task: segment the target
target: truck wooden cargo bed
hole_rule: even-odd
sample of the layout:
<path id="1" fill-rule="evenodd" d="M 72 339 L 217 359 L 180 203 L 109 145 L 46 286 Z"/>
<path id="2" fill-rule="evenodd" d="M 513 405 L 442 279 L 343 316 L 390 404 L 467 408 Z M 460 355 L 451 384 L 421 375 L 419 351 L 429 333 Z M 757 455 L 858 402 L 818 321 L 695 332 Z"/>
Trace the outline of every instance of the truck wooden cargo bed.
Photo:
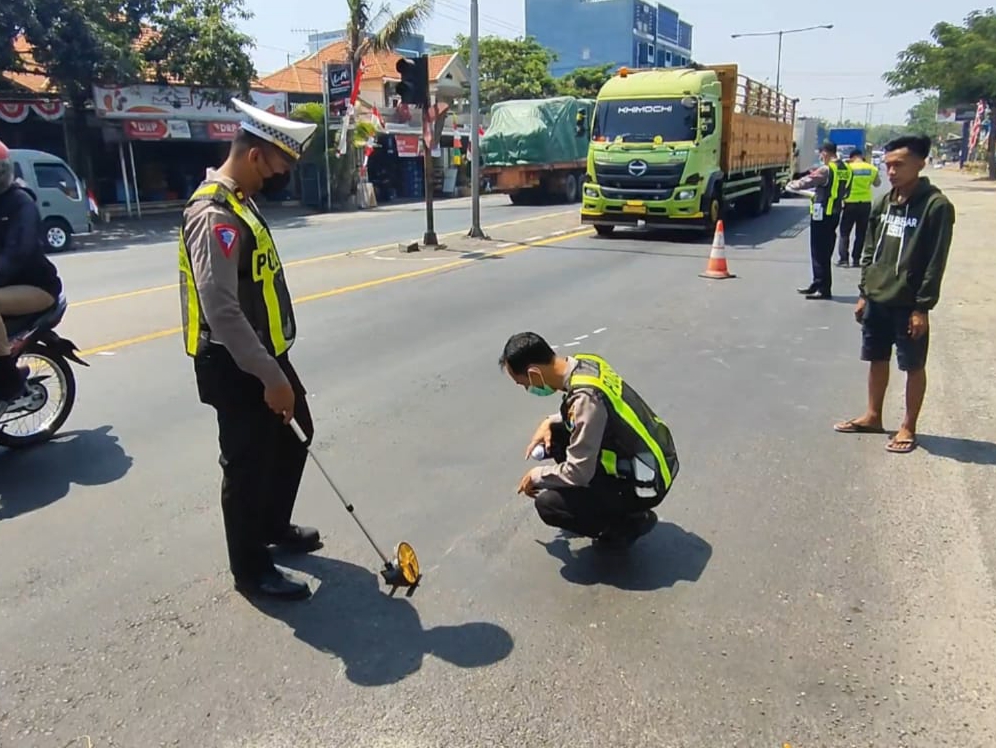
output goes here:
<path id="1" fill-rule="evenodd" d="M 792 168 L 795 109 L 795 101 L 771 88 L 738 73 L 737 65 L 712 65 L 706 67 L 716 72 L 722 87 L 723 129 L 720 164 L 726 174 L 748 173 L 775 167 Z"/>

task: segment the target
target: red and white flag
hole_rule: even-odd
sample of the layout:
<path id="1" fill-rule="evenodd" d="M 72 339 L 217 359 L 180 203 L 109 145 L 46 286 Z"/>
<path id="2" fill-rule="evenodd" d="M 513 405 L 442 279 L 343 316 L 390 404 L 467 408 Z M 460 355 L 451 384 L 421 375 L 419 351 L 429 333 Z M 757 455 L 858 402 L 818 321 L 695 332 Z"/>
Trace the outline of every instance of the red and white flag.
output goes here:
<path id="1" fill-rule="evenodd" d="M 347 109 L 343 117 L 343 123 L 339 141 L 338 154 L 341 156 L 345 154 L 348 146 L 347 140 L 349 124 L 355 111 L 355 106 L 360 89 L 360 85 L 363 73 L 366 67 L 365 63 L 361 60 L 354 82 Z"/>

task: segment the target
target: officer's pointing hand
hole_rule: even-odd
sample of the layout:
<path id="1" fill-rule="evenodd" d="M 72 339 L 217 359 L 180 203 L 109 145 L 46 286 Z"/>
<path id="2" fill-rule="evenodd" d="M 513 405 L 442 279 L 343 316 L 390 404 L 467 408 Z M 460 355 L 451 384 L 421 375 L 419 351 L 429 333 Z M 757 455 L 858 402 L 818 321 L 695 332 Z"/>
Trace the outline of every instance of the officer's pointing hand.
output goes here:
<path id="1" fill-rule="evenodd" d="M 264 398 L 268 407 L 276 414 L 282 417 L 285 424 L 289 424 L 294 415 L 295 396 L 292 388 L 288 381 L 276 386 L 267 387 L 264 392 Z"/>

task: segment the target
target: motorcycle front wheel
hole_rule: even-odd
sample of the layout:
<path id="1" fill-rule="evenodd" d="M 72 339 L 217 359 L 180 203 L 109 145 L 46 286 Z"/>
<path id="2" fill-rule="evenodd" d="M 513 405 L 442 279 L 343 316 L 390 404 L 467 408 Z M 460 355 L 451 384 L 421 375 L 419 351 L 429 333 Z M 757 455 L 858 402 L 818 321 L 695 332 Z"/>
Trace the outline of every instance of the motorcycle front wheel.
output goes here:
<path id="1" fill-rule="evenodd" d="M 76 382 L 74 373 L 69 363 L 64 357 L 41 345 L 31 345 L 22 352 L 18 359 L 18 366 L 30 368 L 25 395 L 10 403 L 0 418 L 0 446 L 12 449 L 22 449 L 39 445 L 51 440 L 67 420 L 75 402 L 76 392 Z"/>

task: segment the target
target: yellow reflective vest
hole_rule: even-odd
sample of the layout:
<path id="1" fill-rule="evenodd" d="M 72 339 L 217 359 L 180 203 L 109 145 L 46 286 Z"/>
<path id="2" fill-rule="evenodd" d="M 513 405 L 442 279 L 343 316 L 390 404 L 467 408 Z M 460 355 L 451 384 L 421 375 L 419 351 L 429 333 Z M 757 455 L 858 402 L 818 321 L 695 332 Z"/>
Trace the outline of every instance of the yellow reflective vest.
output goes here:
<path id="1" fill-rule="evenodd" d="M 244 240 L 238 257 L 239 301 L 243 313 L 270 354 L 276 357 L 288 351 L 296 337 L 296 324 L 289 292 L 281 263 L 268 227 L 252 208 L 237 198 L 227 186 L 217 182 L 206 182 L 197 189 L 188 201 L 188 205 L 198 201 L 211 201 L 225 208 L 246 231 L 242 235 L 252 237 Z M 191 258 L 182 226 L 179 241 L 179 265 L 182 326 L 186 353 L 194 357 L 210 342 L 210 329 L 203 315 L 192 269 Z"/>
<path id="2" fill-rule="evenodd" d="M 810 211 L 814 216 L 814 220 L 822 220 L 822 217 L 839 215 L 843 203 L 850 191 L 852 176 L 850 170 L 839 158 L 827 164 L 831 178 L 826 184 L 816 188 L 810 207 Z M 816 206 L 822 206 L 819 219 L 815 218 L 817 211 Z"/>
<path id="3" fill-rule="evenodd" d="M 570 378 L 567 395 L 561 406 L 562 421 L 570 430 L 572 426 L 567 408 L 569 395 L 578 390 L 586 389 L 594 392 L 607 404 L 610 414 L 601 446 L 599 470 L 610 476 L 630 481 L 634 484 L 638 496 L 663 498 L 670 489 L 679 467 L 675 445 L 669 428 L 603 358 L 589 354 L 576 354 L 578 364 Z"/>
<path id="4" fill-rule="evenodd" d="M 879 171 L 877 167 L 862 160 L 854 163 L 848 163 L 848 168 L 852 175 L 851 189 L 846 201 L 851 204 L 868 203 L 873 202 L 873 187 Z"/>

